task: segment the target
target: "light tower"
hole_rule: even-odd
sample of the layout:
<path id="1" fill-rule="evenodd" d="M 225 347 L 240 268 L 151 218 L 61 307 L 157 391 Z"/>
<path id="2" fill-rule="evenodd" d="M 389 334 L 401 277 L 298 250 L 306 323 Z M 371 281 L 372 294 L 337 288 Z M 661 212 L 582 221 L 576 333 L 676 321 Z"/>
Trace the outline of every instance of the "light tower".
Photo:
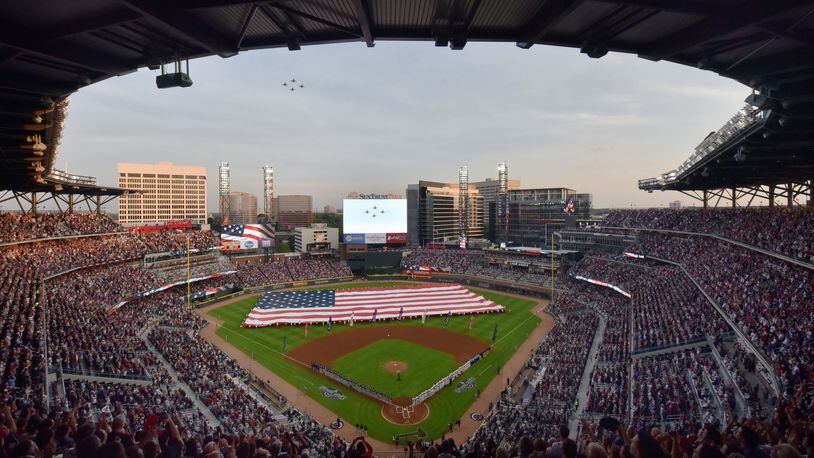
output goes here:
<path id="1" fill-rule="evenodd" d="M 506 162 L 503 161 L 498 164 L 498 181 L 497 204 L 497 212 L 495 224 L 495 233 L 500 241 L 507 241 L 508 237 L 509 208 L 508 201 L 508 168 Z"/>
<path id="2" fill-rule="evenodd" d="M 230 168 L 228 162 L 222 161 L 219 166 L 219 203 L 221 216 L 223 225 L 226 225 L 230 223 L 229 218 L 230 204 L 229 200 L 230 186 Z"/>
<path id="3" fill-rule="evenodd" d="M 263 197 L 264 199 L 263 210 L 268 222 L 271 222 L 273 211 L 273 207 L 272 209 L 274 192 L 273 183 L 273 167 L 266 164 L 263 168 Z"/>
<path id="4" fill-rule="evenodd" d="M 470 211 L 468 185 L 468 166 L 464 165 L 459 168 L 459 186 L 458 205 L 459 241 L 460 248 L 466 248 L 468 235 Z"/>

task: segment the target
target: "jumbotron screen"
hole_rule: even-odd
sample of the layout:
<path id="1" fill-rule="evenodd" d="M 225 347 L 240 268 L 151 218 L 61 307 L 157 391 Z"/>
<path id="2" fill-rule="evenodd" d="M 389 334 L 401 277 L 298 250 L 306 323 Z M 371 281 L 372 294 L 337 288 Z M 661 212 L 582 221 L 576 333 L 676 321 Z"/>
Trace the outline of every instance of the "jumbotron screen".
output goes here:
<path id="1" fill-rule="evenodd" d="M 406 199 L 344 199 L 343 204 L 343 242 L 347 244 L 407 244 L 407 204 Z"/>

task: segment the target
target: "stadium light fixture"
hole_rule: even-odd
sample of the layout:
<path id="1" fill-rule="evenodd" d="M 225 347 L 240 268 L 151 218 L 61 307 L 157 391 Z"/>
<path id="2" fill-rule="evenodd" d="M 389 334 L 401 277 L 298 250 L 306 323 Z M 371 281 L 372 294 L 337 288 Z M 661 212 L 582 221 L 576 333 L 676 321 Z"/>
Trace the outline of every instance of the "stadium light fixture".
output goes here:
<path id="1" fill-rule="evenodd" d="M 580 51 L 585 54 L 592 58 L 600 58 L 606 55 L 610 51 L 606 43 L 594 43 L 586 42 L 581 46 Z"/>
<path id="2" fill-rule="evenodd" d="M 182 63 L 180 57 L 174 61 L 174 73 L 165 73 L 165 68 L 163 63 L 161 66 L 161 75 L 156 76 L 156 84 L 159 89 L 178 87 L 186 88 L 191 86 L 193 83 L 189 75 L 189 62 L 187 58 L 186 63 L 186 72 L 182 72 Z"/>

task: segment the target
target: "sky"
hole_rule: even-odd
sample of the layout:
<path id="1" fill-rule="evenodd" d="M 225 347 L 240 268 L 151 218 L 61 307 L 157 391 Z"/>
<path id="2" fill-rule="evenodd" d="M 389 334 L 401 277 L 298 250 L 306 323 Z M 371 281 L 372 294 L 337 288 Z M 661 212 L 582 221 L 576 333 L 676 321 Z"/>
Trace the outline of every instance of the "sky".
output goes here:
<path id="1" fill-rule="evenodd" d="M 71 97 L 70 110 L 57 160 L 57 168 L 98 177 L 98 183 L 115 185 L 117 162 L 169 162 L 207 167 L 209 213 L 217 211 L 217 166 L 222 159 L 231 162 L 232 190 L 262 195 L 262 165 L 271 164 L 275 172 L 275 194 L 311 194 L 318 209 L 325 205 L 339 206 L 349 192 L 404 194 L 406 186 L 421 179 L 455 182 L 459 165 L 468 165 L 472 182 L 495 176 L 498 163 L 507 160 L 510 178 L 521 180 L 521 187 L 566 187 L 593 194 L 594 208 L 664 206 L 672 200 L 691 201 L 676 192 L 646 193 L 637 189 L 637 180 L 675 169 L 710 131 L 716 130 L 740 108 L 750 89 L 713 73 L 666 62 L 653 62 L 613 52 L 600 59 L 590 59 L 575 49 L 539 46 L 524 51 L 509 43 L 469 43 L 462 52 L 433 46 L 432 42 L 379 42 L 372 49 L 358 43 L 304 46 L 300 52 L 276 49 L 245 52 L 228 59 L 213 57 L 190 61 L 191 88 L 156 89 L 155 72 L 146 69 L 85 87 Z M 281 84 L 293 78 L 306 87 L 292 92 Z"/>

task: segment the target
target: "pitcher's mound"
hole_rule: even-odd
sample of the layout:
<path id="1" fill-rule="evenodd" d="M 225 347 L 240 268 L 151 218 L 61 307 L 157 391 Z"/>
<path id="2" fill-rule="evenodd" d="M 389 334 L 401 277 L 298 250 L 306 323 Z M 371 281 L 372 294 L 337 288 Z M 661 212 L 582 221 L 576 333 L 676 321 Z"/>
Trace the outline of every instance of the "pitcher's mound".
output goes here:
<path id="1" fill-rule="evenodd" d="M 425 402 L 415 406 L 409 406 L 411 399 L 407 397 L 393 399 L 395 405 L 385 404 L 382 407 L 382 416 L 392 423 L 400 425 L 412 425 L 420 423 L 426 419 L 429 415 L 429 407 Z"/>
<path id="2" fill-rule="evenodd" d="M 398 372 L 404 372 L 408 369 L 408 365 L 406 363 L 399 361 L 389 361 L 384 364 L 383 368 L 387 371 L 394 374 Z"/>

